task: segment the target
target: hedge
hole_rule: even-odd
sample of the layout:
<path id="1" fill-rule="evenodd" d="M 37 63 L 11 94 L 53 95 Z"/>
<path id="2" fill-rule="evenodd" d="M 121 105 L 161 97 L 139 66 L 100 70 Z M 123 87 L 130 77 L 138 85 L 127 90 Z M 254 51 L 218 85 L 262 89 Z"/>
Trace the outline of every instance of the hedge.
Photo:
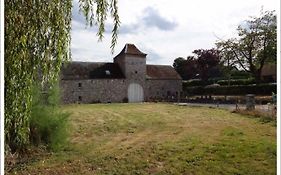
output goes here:
<path id="1" fill-rule="evenodd" d="M 276 93 L 277 85 L 275 84 L 259 84 L 257 85 L 246 85 L 232 86 L 228 86 L 208 87 L 199 86 L 189 87 L 185 87 L 183 88 L 184 92 L 188 95 L 244 95 L 248 94 L 265 95 L 272 95 L 272 92 Z"/>
<path id="2" fill-rule="evenodd" d="M 217 84 L 224 85 L 228 85 L 228 83 L 231 85 L 248 85 L 256 83 L 254 78 L 250 78 L 248 79 L 237 79 L 225 80 L 221 80 L 217 81 Z"/>
<path id="3" fill-rule="evenodd" d="M 198 79 L 188 80 L 183 82 L 184 87 L 202 86 L 210 85 L 214 83 L 216 83 L 222 85 L 228 85 L 229 82 L 230 84 L 231 85 L 248 85 L 256 83 L 254 82 L 256 81 L 252 78 L 246 79 L 235 79 L 227 80 L 223 79 L 219 80 L 217 77 L 216 79 L 212 79 L 204 80 Z"/>
<path id="4" fill-rule="evenodd" d="M 208 80 L 204 81 L 200 79 L 193 79 L 191 80 L 183 81 L 183 86 L 186 87 L 202 86 L 204 86 L 208 85 L 213 84 L 213 81 L 212 80 Z"/>

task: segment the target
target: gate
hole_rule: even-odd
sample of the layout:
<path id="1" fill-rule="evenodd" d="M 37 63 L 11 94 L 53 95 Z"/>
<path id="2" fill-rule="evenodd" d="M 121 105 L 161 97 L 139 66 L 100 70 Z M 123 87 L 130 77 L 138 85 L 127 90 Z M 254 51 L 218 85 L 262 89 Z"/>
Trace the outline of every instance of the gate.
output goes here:
<path id="1" fill-rule="evenodd" d="M 143 90 L 142 86 L 136 83 L 131 83 L 128 88 L 128 102 L 143 102 L 144 98 Z"/>

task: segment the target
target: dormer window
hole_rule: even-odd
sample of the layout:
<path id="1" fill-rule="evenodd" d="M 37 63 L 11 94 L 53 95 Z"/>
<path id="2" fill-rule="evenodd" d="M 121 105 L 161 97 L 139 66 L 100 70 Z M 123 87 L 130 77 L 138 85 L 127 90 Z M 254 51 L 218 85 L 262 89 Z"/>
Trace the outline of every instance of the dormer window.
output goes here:
<path id="1" fill-rule="evenodd" d="M 105 73 L 106 75 L 110 75 L 111 74 L 109 70 L 105 70 Z"/>

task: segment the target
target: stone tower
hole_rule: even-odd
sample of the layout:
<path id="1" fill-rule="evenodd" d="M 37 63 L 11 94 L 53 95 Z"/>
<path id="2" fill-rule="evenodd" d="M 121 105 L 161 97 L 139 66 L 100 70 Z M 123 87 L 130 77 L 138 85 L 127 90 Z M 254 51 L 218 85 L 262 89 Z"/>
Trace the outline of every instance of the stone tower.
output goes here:
<path id="1" fill-rule="evenodd" d="M 146 75 L 146 54 L 137 49 L 135 45 L 131 44 L 126 44 L 122 51 L 114 58 L 114 63 L 117 63 L 121 69 L 126 79 L 128 86 L 128 98 L 129 102 L 139 102 L 144 100 L 144 94 Z"/>

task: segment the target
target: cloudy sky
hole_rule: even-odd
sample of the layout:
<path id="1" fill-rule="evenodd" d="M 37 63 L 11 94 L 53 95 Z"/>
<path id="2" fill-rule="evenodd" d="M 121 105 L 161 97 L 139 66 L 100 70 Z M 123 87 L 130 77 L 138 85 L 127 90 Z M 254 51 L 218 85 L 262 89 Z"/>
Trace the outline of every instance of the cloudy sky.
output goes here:
<path id="1" fill-rule="evenodd" d="M 194 1 L 170 0 L 119 0 L 118 4 L 121 23 L 118 38 L 118 44 L 116 45 L 114 54 L 112 56 L 110 47 L 111 41 L 110 25 L 111 21 L 108 19 L 105 36 L 102 42 L 98 42 L 95 26 L 91 28 L 86 27 L 83 15 L 79 13 L 78 0 L 74 0 L 72 30 L 72 41 L 71 45 L 72 53 L 72 60 L 75 61 L 112 62 L 113 57 L 119 53 L 126 43 L 134 43 L 142 52 L 147 53 L 147 64 L 161 64 L 172 65 L 175 58 L 180 57 L 185 57 L 192 54 L 192 51 L 196 49 L 209 49 L 215 46 L 214 44 L 218 38 L 225 39 L 236 36 L 236 27 L 251 16 L 259 16 L 262 6 L 264 10 L 275 10 L 279 7 L 278 0 L 198 0 Z"/>

